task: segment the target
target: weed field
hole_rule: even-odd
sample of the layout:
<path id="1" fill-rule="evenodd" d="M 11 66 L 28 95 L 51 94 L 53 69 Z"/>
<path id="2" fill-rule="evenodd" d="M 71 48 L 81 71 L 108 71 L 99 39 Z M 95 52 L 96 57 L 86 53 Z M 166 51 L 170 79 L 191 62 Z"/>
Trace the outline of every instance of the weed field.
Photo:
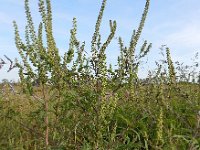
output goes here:
<path id="1" fill-rule="evenodd" d="M 170 48 L 164 46 L 161 48 L 163 53 L 164 59 L 155 63 L 157 67 L 154 71 L 149 71 L 147 78 L 141 79 L 138 75 L 138 71 L 143 58 L 147 56 L 151 48 L 152 44 L 144 41 L 140 49 L 136 51 L 136 47 L 145 23 L 149 8 L 150 0 L 146 0 L 146 2 L 140 22 L 137 29 L 133 31 L 129 45 L 125 45 L 121 36 L 118 39 L 120 54 L 117 61 L 117 67 L 107 64 L 105 51 L 114 37 L 117 26 L 116 21 L 110 21 L 110 32 L 105 42 L 101 40 L 100 29 L 104 10 L 106 6 L 106 0 L 103 0 L 99 13 L 91 43 L 90 57 L 86 56 L 85 42 L 80 42 L 77 38 L 77 22 L 75 17 L 73 20 L 73 26 L 70 32 L 69 50 L 61 57 L 53 35 L 51 3 L 51 0 L 39 0 L 39 10 L 42 19 L 37 31 L 32 19 L 28 0 L 25 0 L 25 9 L 27 21 L 24 41 L 20 36 L 20 32 L 15 21 L 13 23 L 15 34 L 15 40 L 18 51 L 21 58 L 13 62 L 6 56 L 1 60 L 0 69 L 4 67 L 5 63 L 3 60 L 11 63 L 9 71 L 18 67 L 20 80 L 16 83 L 6 82 L 1 82 L 0 87 L 0 149 L 11 150 L 38 150 L 42 149 L 63 150 L 154 150 L 196 150 L 200 149 L 200 80 L 199 65 L 198 61 L 189 66 L 173 61 L 170 52 Z M 194 57 L 198 60 L 198 54 Z"/>

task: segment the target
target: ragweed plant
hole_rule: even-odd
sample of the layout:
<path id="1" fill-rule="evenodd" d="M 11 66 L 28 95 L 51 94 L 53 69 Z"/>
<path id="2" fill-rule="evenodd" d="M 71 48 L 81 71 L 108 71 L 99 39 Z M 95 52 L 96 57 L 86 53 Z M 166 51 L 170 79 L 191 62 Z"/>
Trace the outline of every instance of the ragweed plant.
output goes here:
<path id="1" fill-rule="evenodd" d="M 86 51 L 85 42 L 81 42 L 77 37 L 78 29 L 78 24 L 75 17 L 72 21 L 72 28 L 70 32 L 69 49 L 61 57 L 53 35 L 53 30 L 51 4 L 51 0 L 39 0 L 39 10 L 41 17 L 41 21 L 37 29 L 34 24 L 29 7 L 29 1 L 25 0 L 25 10 L 27 22 L 25 30 L 25 40 L 22 40 L 19 33 L 17 23 L 13 22 L 15 33 L 15 43 L 21 58 L 16 64 L 19 69 L 20 85 L 24 92 L 12 93 L 6 88 L 0 96 L 0 116 L 3 121 L 0 125 L 0 140 L 9 137 L 5 140 L 0 141 L 0 148 L 5 145 L 11 149 L 110 149 L 152 149 L 170 147 L 179 148 L 192 147 L 197 147 L 198 140 L 198 134 L 194 134 L 197 129 L 196 124 L 196 111 L 199 110 L 199 94 L 197 94 L 200 86 L 183 86 L 184 90 L 177 88 L 179 83 L 176 79 L 175 68 L 172 61 L 169 48 L 166 49 L 166 58 L 165 63 L 161 64 L 157 63 L 157 71 L 149 71 L 148 78 L 143 80 L 138 77 L 138 70 L 143 58 L 148 54 L 152 44 L 145 40 L 139 49 L 139 54 L 137 51 L 139 41 L 149 9 L 150 0 L 146 0 L 146 4 L 138 27 L 132 34 L 129 45 L 125 46 L 123 39 L 120 36 L 118 40 L 120 53 L 116 69 L 111 64 L 108 68 L 106 53 L 107 49 L 114 37 L 117 29 L 117 25 L 116 21 L 109 21 L 110 31 L 106 40 L 102 41 L 100 32 L 101 24 L 106 6 L 107 0 L 103 0 L 96 23 L 93 36 L 92 35 L 90 53 Z M 166 98 L 168 95 L 172 97 L 169 102 Z M 4 63 L 3 59 L 0 63 L 0 68 Z M 14 131 L 14 124 L 18 128 Z M 180 139 L 185 138 L 187 142 Z M 2 128 L 7 124 L 6 129 Z M 20 100 L 16 103 L 15 99 Z M 16 88 L 20 88 L 18 84 Z M 6 94 L 6 98 L 2 97 Z"/>
<path id="2" fill-rule="evenodd" d="M 163 115 L 163 110 L 161 107 L 160 112 L 160 114 L 159 114 L 157 122 L 158 122 L 157 125 L 157 146 L 162 146 L 164 144 L 163 133 L 163 118 L 164 120 Z"/>
<path id="3" fill-rule="evenodd" d="M 138 74 L 138 68 L 140 63 L 140 59 L 146 56 L 149 51 L 151 47 L 151 42 L 148 46 L 147 43 L 147 41 L 144 42 L 140 50 L 140 52 L 138 56 L 135 55 L 135 52 L 137 44 L 143 29 L 148 12 L 149 8 L 150 2 L 151 1 L 147 0 L 139 26 L 137 30 L 133 30 L 133 31 L 130 42 L 129 47 L 124 46 L 123 42 L 121 37 L 119 37 L 120 52 L 120 56 L 118 58 L 118 67 L 119 65 L 118 71 L 119 75 L 119 81 L 120 79 L 123 83 L 122 75 L 123 77 L 127 74 L 129 86 L 131 90 L 130 90 L 132 94 L 131 93 L 132 97 L 134 93 L 134 83 L 135 85 L 137 78 L 138 80 L 137 72 Z"/>
<path id="4" fill-rule="evenodd" d="M 0 98 L 0 134 L 0 146 L 4 149 L 169 149 L 173 147 L 175 149 L 194 149 L 199 147 L 199 135 L 196 115 L 199 110 L 200 87 L 197 78 L 199 74 L 190 67 L 185 67 L 172 62 L 171 56 L 169 48 L 162 50 L 166 50 L 166 56 L 164 60 L 156 62 L 157 69 L 149 71 L 148 78 L 142 79 L 138 76 L 138 70 L 143 59 L 149 52 L 152 44 L 145 40 L 137 52 L 138 44 L 148 12 L 150 4 L 150 0 L 146 0 L 145 6 L 141 20 L 137 29 L 133 31 L 129 45 L 125 46 L 122 36 L 118 38 L 120 54 L 118 58 L 117 67 L 107 64 L 106 50 L 112 41 L 115 35 L 117 27 L 116 21 L 109 21 L 110 31 L 106 40 L 102 41 L 100 32 L 101 24 L 106 6 L 107 0 L 103 0 L 100 8 L 91 42 L 90 52 L 86 51 L 86 42 L 81 41 L 77 38 L 78 28 L 78 21 L 73 17 L 70 33 L 69 47 L 62 57 L 60 54 L 53 33 L 53 26 L 52 22 L 53 18 L 50 0 L 39 0 L 39 10 L 41 17 L 41 21 L 38 27 L 35 27 L 29 6 L 29 1 L 25 0 L 25 11 L 27 22 L 25 29 L 25 41 L 21 37 L 18 29 L 17 22 L 13 22 L 15 33 L 15 43 L 21 58 L 14 66 L 18 66 L 20 80 L 18 84 L 13 85 L 17 92 L 12 92 L 8 84 L 0 84 L 1 91 Z M 5 63 L 5 59 L 0 61 L 0 69 Z M 177 75 L 183 76 L 177 78 Z M 10 62 L 9 58 L 5 58 Z"/>
<path id="5" fill-rule="evenodd" d="M 106 61 L 106 56 L 105 51 L 108 46 L 112 40 L 115 34 L 116 28 L 116 21 L 111 21 L 110 19 L 110 33 L 106 41 L 102 44 L 101 43 L 101 36 L 99 32 L 102 19 L 104 11 L 106 4 L 106 0 L 103 0 L 99 14 L 97 20 L 95 27 L 95 31 L 92 38 L 91 47 L 92 56 L 91 63 L 95 74 L 96 90 L 98 96 L 97 97 L 97 103 L 100 103 L 99 112 L 98 122 L 101 123 L 97 126 L 99 126 L 99 128 L 97 132 L 97 141 L 96 146 L 97 148 L 102 145 L 103 138 L 105 131 L 105 126 L 108 126 L 109 123 L 107 119 L 108 118 L 112 115 L 112 111 L 114 107 L 112 107 L 112 105 L 116 105 L 116 100 L 114 99 L 109 98 L 106 96 L 107 86 L 107 79 L 108 71 Z"/>
<path id="6" fill-rule="evenodd" d="M 170 51 L 171 50 L 167 47 L 166 49 L 167 59 L 169 74 L 169 80 L 170 84 L 175 84 L 176 82 L 176 76 L 174 67 L 173 62 L 171 58 Z"/>

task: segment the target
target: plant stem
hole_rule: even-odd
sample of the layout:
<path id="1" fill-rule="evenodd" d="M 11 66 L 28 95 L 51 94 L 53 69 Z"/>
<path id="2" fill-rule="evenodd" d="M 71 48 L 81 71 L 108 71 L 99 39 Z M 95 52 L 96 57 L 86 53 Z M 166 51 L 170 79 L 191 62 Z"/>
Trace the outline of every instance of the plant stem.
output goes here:
<path id="1" fill-rule="evenodd" d="M 45 88 L 44 83 L 42 86 L 43 98 L 45 102 L 45 127 L 46 125 L 45 134 L 45 145 L 46 149 L 48 149 L 49 143 L 49 125 L 48 110 L 48 99 L 46 99 L 45 92 Z"/>

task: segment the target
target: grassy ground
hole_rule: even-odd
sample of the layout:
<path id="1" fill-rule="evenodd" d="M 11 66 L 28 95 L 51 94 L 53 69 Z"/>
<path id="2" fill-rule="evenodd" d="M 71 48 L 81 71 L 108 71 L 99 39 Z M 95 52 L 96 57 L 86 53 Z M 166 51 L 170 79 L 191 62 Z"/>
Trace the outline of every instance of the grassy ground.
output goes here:
<path id="1" fill-rule="evenodd" d="M 121 88 L 118 92 L 118 99 L 116 106 L 108 104 L 111 107 L 114 107 L 113 112 L 109 112 L 103 121 L 99 118 L 100 114 L 99 105 L 95 98 L 95 94 L 94 90 L 86 86 L 81 88 L 67 89 L 63 97 L 60 101 L 55 103 L 56 94 L 50 90 L 55 95 L 50 102 L 49 114 L 50 118 L 49 127 L 50 125 L 50 135 L 49 133 L 50 144 L 49 149 L 94 149 L 97 147 L 104 149 L 188 149 L 200 149 L 200 144 L 199 119 L 198 112 L 200 108 L 199 104 L 200 102 L 199 85 L 193 84 L 185 83 L 176 85 L 169 95 L 169 88 L 165 84 L 165 89 L 161 96 L 159 85 L 155 84 L 143 85 L 136 87 L 134 96 L 131 96 L 127 87 Z M 15 86 L 16 93 L 11 92 L 8 86 L 4 86 L 4 91 L 0 96 L 0 118 L 0 145 L 1 149 L 45 149 L 44 141 L 45 139 L 45 125 L 44 120 L 45 112 L 43 108 L 43 100 L 37 97 L 42 97 L 41 88 L 36 87 L 34 96 L 27 96 L 27 94 L 20 93 L 20 87 Z M 112 93 L 107 94 L 108 102 L 115 96 Z M 97 135 L 100 131 L 102 137 Z"/>

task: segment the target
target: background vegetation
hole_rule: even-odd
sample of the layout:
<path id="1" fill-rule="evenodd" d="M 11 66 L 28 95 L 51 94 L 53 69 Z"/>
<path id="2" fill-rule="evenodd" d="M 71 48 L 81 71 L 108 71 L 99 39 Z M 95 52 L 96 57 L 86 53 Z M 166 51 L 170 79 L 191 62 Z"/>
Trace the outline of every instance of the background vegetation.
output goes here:
<path id="1" fill-rule="evenodd" d="M 99 13 L 95 27 L 95 31 L 91 41 L 91 57 L 86 56 L 85 42 L 81 42 L 76 38 L 77 30 L 77 22 L 75 17 L 73 20 L 73 25 L 70 33 L 69 50 L 61 57 L 53 35 L 52 26 L 52 19 L 51 4 L 50 0 L 39 0 L 39 10 L 42 20 L 36 32 L 36 30 L 31 16 L 28 0 L 25 0 L 25 7 L 27 20 L 27 24 L 25 32 L 25 41 L 22 40 L 19 33 L 17 23 L 13 22 L 15 34 L 15 38 L 16 46 L 21 57 L 20 61 L 13 62 L 5 55 L 5 59 L 1 59 L 0 68 L 7 62 L 11 62 L 9 71 L 16 67 L 19 68 L 20 83 L 11 83 L 4 80 L 0 86 L 1 90 L 0 95 L 0 149 L 53 149 L 57 150 L 66 149 L 81 149 L 85 150 L 96 149 L 167 149 L 189 149 L 191 150 L 200 149 L 200 104 L 200 76 L 198 72 L 198 53 L 194 59 L 194 63 L 190 67 L 179 62 L 173 62 L 168 47 L 162 46 L 161 51 L 162 57 L 160 61 L 156 62 L 157 69 L 150 71 L 146 79 L 141 79 L 138 75 L 138 69 L 143 58 L 146 57 L 151 47 L 151 43 L 145 41 L 139 50 L 135 50 L 143 28 L 150 4 L 150 0 L 146 0 L 145 7 L 138 28 L 132 32 L 129 46 L 125 46 L 122 38 L 118 37 L 120 54 L 118 61 L 117 67 L 106 64 L 106 57 L 105 52 L 108 46 L 114 37 L 117 25 L 116 21 L 109 21 L 110 32 L 105 42 L 101 40 L 100 28 L 104 10 L 106 6 L 106 0 L 103 0 Z"/>

